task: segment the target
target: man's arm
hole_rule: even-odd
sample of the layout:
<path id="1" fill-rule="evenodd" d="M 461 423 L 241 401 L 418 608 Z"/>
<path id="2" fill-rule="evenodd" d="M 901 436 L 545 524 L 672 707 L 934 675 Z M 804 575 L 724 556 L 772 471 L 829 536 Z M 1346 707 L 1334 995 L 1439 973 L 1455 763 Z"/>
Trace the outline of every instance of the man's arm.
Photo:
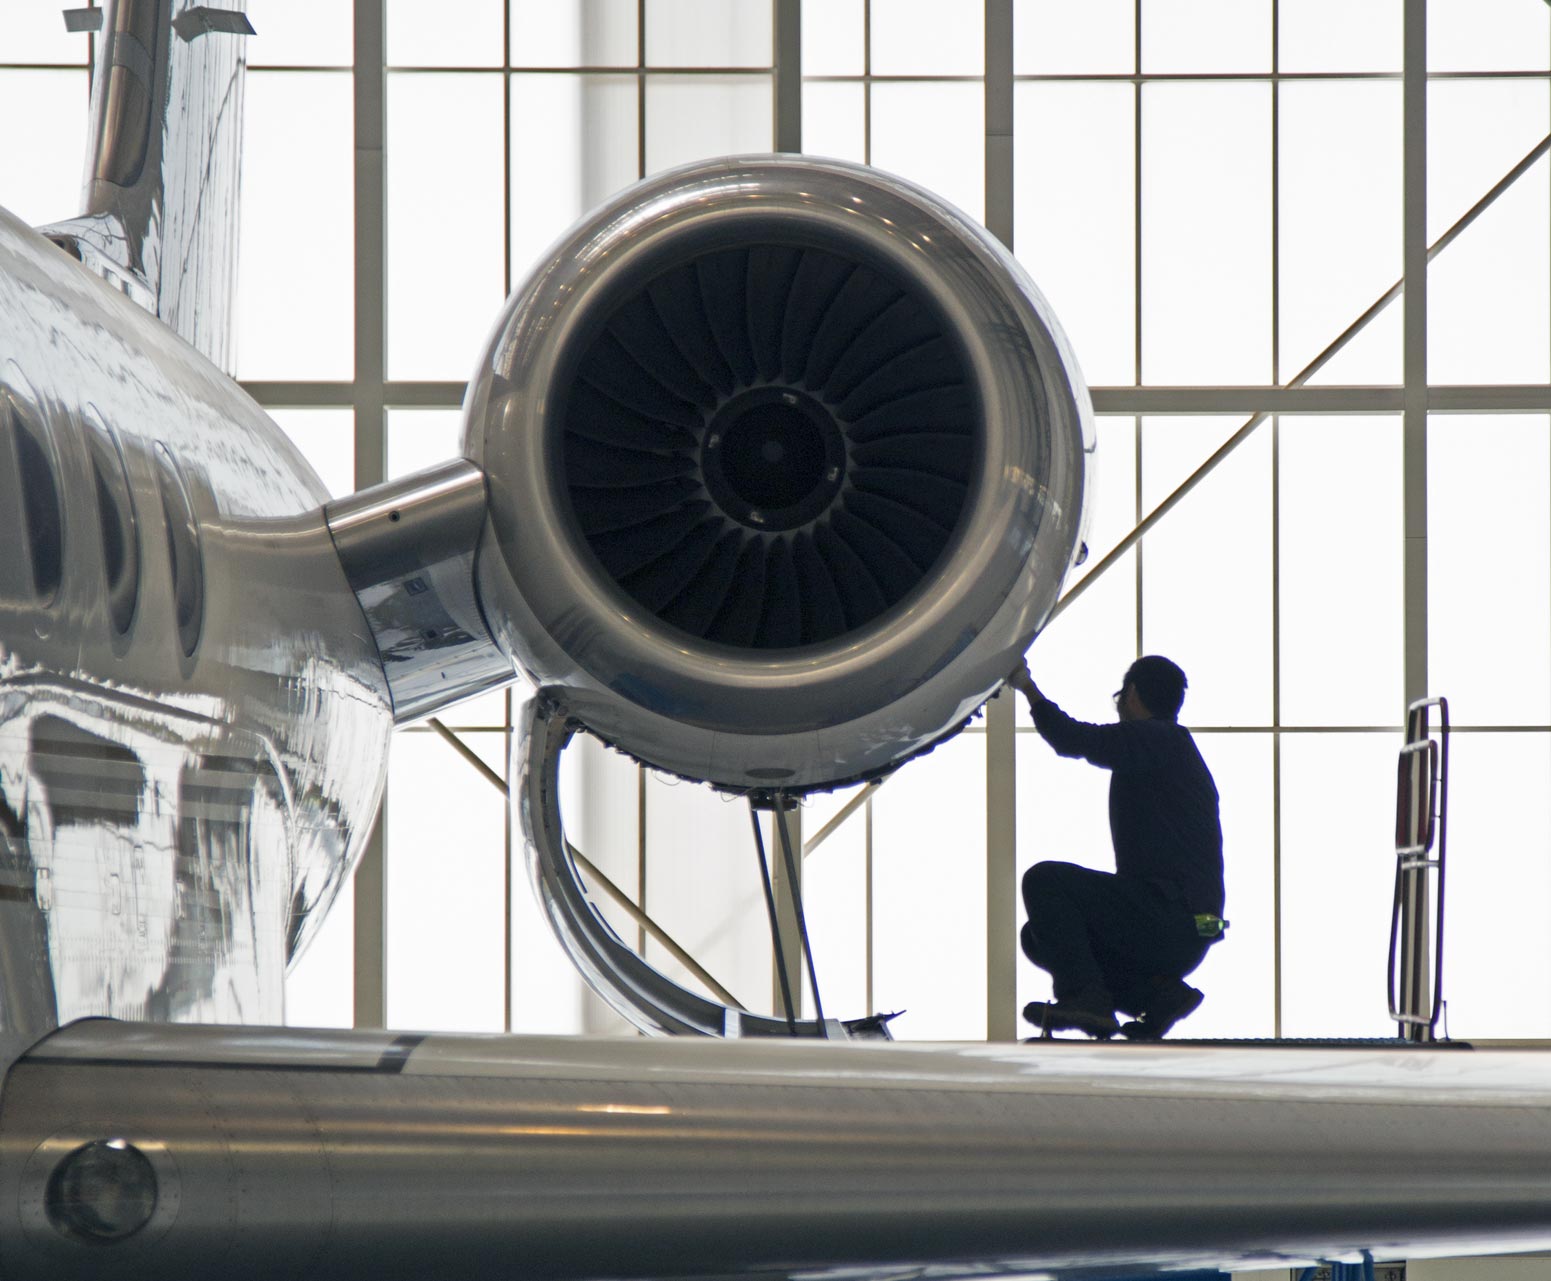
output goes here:
<path id="1" fill-rule="evenodd" d="M 1152 756 L 1152 736 L 1142 729 L 1143 722 L 1121 722 L 1100 725 L 1079 721 L 1071 717 L 1039 690 L 1025 661 L 1008 676 L 1008 685 L 1025 694 L 1036 729 L 1050 746 L 1062 757 L 1079 757 L 1103 768 L 1145 767 Z"/>

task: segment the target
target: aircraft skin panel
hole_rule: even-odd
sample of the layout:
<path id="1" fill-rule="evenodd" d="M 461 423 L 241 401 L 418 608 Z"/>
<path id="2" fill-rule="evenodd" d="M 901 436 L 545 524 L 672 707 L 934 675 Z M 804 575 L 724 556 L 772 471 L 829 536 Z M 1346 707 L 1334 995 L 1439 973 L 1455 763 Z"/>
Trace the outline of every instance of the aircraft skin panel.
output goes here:
<path id="1" fill-rule="evenodd" d="M 321 508 L 328 494 L 297 450 L 250 397 L 162 324 L 2 209 L 0 213 L 0 505 L 15 554 L 0 577 L 0 890 L 17 929 L 6 945 L 0 1028 L 17 1036 L 93 1013 L 130 1019 L 277 1022 L 283 1017 L 283 975 L 344 883 L 380 797 L 390 724 L 387 691 L 373 640 L 341 570 Z"/>
<path id="2" fill-rule="evenodd" d="M 223 517 L 288 517 L 322 506 L 330 495 L 302 456 L 251 397 L 163 324 L 146 322 L 148 315 L 7 211 L 0 208 L 0 301 L 7 384 L 20 375 L 36 396 L 57 398 L 64 405 L 111 404 L 117 431 L 165 442 L 184 467 L 220 477 L 218 501 Z"/>
<path id="3" fill-rule="evenodd" d="M 778 1276 L 880 1278 L 923 1267 L 939 1278 L 1112 1269 L 1289 1267 L 1320 1256 L 1414 1257 L 1541 1248 L 1551 1242 L 1551 1094 L 1539 1054 L 1522 1051 L 1205 1050 L 1186 1047 L 1007 1046 L 427 1035 L 270 1029 L 135 1028 L 90 1022 L 54 1034 L 14 1067 L 0 1103 L 0 1276 L 229 1278 Z M 113 1141 L 142 1153 L 156 1180 L 134 1233 L 83 1248 L 50 1175 L 76 1149 Z"/>

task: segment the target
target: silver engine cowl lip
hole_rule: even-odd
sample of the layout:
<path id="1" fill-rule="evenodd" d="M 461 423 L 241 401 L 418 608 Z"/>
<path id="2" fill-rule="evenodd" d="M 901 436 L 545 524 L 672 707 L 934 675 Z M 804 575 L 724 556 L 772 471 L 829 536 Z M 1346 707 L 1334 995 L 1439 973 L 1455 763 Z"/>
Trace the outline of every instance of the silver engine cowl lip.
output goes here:
<path id="1" fill-rule="evenodd" d="M 1013 259 L 959 211 L 909 182 L 844 162 L 772 156 L 731 158 L 677 169 L 635 187 L 567 235 L 542 267 L 510 300 L 475 374 L 466 409 L 465 452 L 486 468 L 492 514 L 480 558 L 481 599 L 502 640 L 535 682 L 598 735 L 667 770 L 733 787 L 751 784 L 747 762 L 727 761 L 730 737 L 762 740 L 744 754 L 765 756 L 766 780 L 797 788 L 865 775 L 952 731 L 995 687 L 1046 617 L 1080 540 L 1092 428 L 1086 390 L 1049 307 Z M 848 251 L 904 281 L 949 321 L 983 409 L 978 466 L 958 529 L 921 589 L 870 623 L 827 642 L 798 649 L 747 650 L 701 641 L 651 616 L 611 582 L 569 524 L 570 512 L 552 477 L 560 381 L 604 309 L 632 281 L 700 247 L 735 243 L 779 219 L 783 240 Z M 810 759 L 836 755 L 829 738 L 846 740 L 845 762 Z"/>

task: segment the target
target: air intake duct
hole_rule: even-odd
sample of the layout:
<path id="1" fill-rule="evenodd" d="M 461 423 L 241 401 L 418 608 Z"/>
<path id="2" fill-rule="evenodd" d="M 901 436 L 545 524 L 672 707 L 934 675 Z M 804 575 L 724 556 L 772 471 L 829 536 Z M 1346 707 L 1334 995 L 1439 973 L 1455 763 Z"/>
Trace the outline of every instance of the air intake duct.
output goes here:
<path id="1" fill-rule="evenodd" d="M 481 602 L 499 639 L 543 691 L 585 727 L 653 765 L 728 788 L 779 787 L 800 791 L 873 775 L 957 729 L 1012 666 L 1046 615 L 1080 544 L 1093 437 L 1085 387 L 1045 303 L 1014 261 L 977 225 L 931 194 L 870 167 L 775 156 L 736 158 L 678 169 L 639 185 L 576 227 L 510 300 L 470 389 L 464 451 L 487 470 L 491 517 L 479 564 Z"/>
<path id="2" fill-rule="evenodd" d="M 900 604 L 928 577 L 960 524 L 974 476 L 981 414 L 963 347 L 932 300 L 891 275 L 833 250 L 782 242 L 782 228 L 773 223 L 758 243 L 695 253 L 621 298 L 579 360 L 563 413 L 562 468 L 575 525 L 609 577 L 650 615 L 699 639 L 742 649 L 768 650 L 820 644 L 856 631 Z"/>

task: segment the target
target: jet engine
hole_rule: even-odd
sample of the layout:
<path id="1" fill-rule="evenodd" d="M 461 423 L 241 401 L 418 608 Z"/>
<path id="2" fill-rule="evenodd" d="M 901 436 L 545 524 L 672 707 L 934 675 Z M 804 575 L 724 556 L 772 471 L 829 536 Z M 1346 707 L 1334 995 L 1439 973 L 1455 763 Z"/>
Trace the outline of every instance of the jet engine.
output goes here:
<path id="1" fill-rule="evenodd" d="M 636 185 L 574 227 L 509 301 L 484 351 L 466 402 L 464 453 L 484 470 L 489 508 L 476 566 L 479 603 L 496 642 L 564 716 L 653 767 L 729 790 L 812 791 L 874 776 L 956 732 L 1004 679 L 1049 614 L 1069 565 L 1080 560 L 1094 441 L 1087 391 L 1050 307 L 1009 253 L 965 214 L 920 187 L 867 166 L 795 156 L 746 156 L 682 167 Z"/>

